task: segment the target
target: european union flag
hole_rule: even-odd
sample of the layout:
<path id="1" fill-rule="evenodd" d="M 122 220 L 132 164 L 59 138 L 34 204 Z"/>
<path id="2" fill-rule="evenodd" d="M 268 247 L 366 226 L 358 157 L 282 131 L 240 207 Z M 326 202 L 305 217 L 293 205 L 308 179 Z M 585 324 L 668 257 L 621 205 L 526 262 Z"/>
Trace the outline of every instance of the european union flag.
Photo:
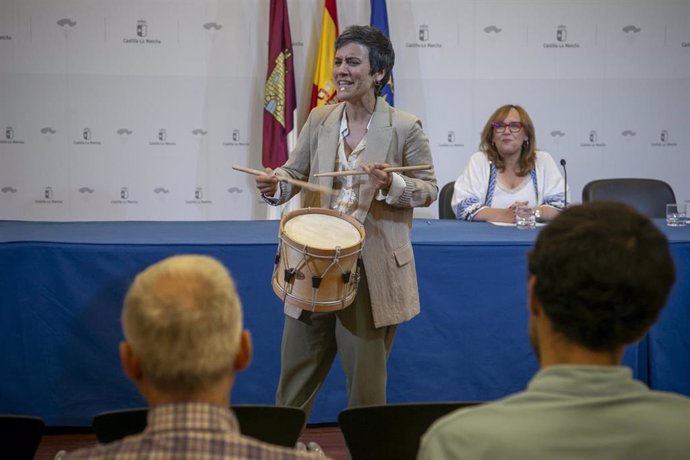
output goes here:
<path id="1" fill-rule="evenodd" d="M 371 12 L 370 25 L 380 29 L 384 34 L 390 38 L 387 13 L 386 0 L 370 0 Z M 394 104 L 394 91 L 393 74 L 391 73 L 390 78 L 382 90 L 381 94 L 392 107 Z"/>

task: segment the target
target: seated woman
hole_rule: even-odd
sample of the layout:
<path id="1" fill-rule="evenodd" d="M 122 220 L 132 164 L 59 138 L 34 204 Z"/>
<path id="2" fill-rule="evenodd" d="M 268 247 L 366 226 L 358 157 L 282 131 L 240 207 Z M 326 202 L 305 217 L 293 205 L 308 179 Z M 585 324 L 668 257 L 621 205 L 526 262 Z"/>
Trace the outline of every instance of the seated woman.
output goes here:
<path id="1" fill-rule="evenodd" d="M 451 205 L 458 219 L 515 223 L 515 212 L 518 207 L 529 207 L 533 209 L 538 221 L 548 221 L 554 218 L 565 205 L 565 183 L 555 162 L 548 153 L 536 150 L 535 131 L 532 121 L 527 113 L 522 107 L 515 105 L 504 105 L 496 110 L 488 120 L 481 134 L 480 151 L 472 155 L 464 171 L 456 181 Z"/>

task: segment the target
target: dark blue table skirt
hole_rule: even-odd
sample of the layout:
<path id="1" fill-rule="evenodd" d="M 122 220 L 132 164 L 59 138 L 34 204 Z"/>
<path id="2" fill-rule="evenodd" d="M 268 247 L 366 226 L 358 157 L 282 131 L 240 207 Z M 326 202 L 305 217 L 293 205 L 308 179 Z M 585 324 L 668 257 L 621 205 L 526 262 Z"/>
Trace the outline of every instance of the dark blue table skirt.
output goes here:
<path id="1" fill-rule="evenodd" d="M 0 370 L 0 412 L 40 415 L 51 425 L 88 425 L 97 412 L 146 404 L 121 372 L 117 349 L 122 337 L 119 315 L 124 294 L 134 275 L 150 264 L 172 254 L 197 253 L 213 255 L 225 263 L 234 275 L 244 305 L 246 326 L 252 333 L 256 352 L 250 368 L 238 376 L 231 400 L 237 403 L 272 403 L 279 372 L 279 353 L 283 317 L 281 304 L 269 285 L 277 242 L 278 221 L 238 222 L 124 222 L 56 223 L 0 222 L 0 348 Z M 422 314 L 399 327 L 389 364 L 389 402 L 441 400 L 492 400 L 522 389 L 538 367 L 528 341 L 525 289 L 527 275 L 525 257 L 538 233 L 484 224 L 433 220 L 415 220 L 413 240 L 422 308 Z M 684 280 L 690 279 L 690 229 L 663 229 L 670 238 L 679 281 L 661 318 L 649 336 L 626 350 L 625 363 L 634 369 L 636 377 L 656 388 L 690 394 L 690 287 Z M 337 360 L 318 397 L 309 423 L 336 422 L 337 414 L 347 405 L 343 373 Z"/>

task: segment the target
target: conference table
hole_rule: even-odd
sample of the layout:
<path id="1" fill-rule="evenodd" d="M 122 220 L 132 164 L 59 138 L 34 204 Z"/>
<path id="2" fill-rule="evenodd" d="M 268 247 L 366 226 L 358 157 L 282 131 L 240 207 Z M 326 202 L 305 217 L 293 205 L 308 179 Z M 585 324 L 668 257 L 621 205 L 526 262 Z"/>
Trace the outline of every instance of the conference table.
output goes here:
<path id="1" fill-rule="evenodd" d="M 123 297 L 135 274 L 151 264 L 173 254 L 195 253 L 212 255 L 223 262 L 235 278 L 245 313 L 245 326 L 252 332 L 255 355 L 249 369 L 238 375 L 231 399 L 234 403 L 272 404 L 279 373 L 283 315 L 281 300 L 273 293 L 270 283 L 278 240 L 278 221 L 142 222 L 34 222 L 0 221 L 0 372 L 0 413 L 17 413 L 41 416 L 50 426 L 87 426 L 98 412 L 146 405 L 120 368 L 117 345 L 123 339 L 120 318 Z M 398 327 L 388 368 L 388 402 L 460 400 L 490 401 L 523 389 L 538 367 L 527 336 L 526 257 L 540 229 L 528 230 L 459 221 L 414 219 L 412 236 L 421 302 L 421 314 Z M 669 239 L 679 278 L 656 325 L 641 341 L 626 348 L 624 363 L 632 368 L 635 376 L 653 388 L 690 395 L 690 226 L 668 229 L 662 221 L 655 221 Z M 336 422 L 339 411 L 346 407 L 345 379 L 338 358 L 318 396 L 309 420 L 311 424 Z"/>

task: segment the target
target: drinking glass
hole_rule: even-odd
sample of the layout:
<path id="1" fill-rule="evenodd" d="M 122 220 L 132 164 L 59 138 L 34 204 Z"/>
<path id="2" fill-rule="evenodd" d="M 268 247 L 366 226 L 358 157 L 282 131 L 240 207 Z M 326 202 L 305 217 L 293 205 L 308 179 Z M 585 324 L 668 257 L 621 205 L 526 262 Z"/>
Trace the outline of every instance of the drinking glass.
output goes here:
<path id="1" fill-rule="evenodd" d="M 533 209 L 529 207 L 520 207 L 516 209 L 516 225 L 518 229 L 531 229 L 536 227 L 536 218 L 534 214 Z"/>
<path id="2" fill-rule="evenodd" d="M 685 204 L 670 203 L 666 205 L 666 222 L 667 226 L 674 227 L 681 227 L 686 225 L 686 215 Z"/>

